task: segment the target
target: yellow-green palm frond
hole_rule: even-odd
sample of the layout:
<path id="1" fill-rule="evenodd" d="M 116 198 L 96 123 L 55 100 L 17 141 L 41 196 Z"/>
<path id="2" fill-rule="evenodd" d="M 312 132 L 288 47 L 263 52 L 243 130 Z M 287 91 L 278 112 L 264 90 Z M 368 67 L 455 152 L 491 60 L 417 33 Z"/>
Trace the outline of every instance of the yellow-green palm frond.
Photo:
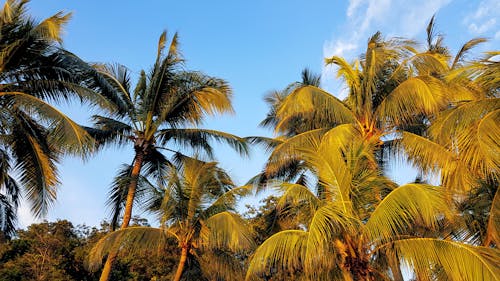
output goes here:
<path id="1" fill-rule="evenodd" d="M 277 110 L 276 115 L 280 122 L 276 126 L 276 131 L 279 132 L 286 131 L 285 126 L 290 119 L 301 117 L 308 119 L 308 121 L 313 123 L 313 129 L 321 128 L 328 124 L 330 128 L 334 124 L 351 123 L 355 121 L 355 117 L 349 108 L 341 101 L 332 95 L 317 87 L 308 85 L 308 86 L 299 87 L 289 95 L 284 100 Z"/>
<path id="2" fill-rule="evenodd" d="M 60 12 L 42 21 L 32 32 L 36 32 L 38 36 L 42 36 L 42 38 L 46 38 L 48 40 L 54 40 L 62 44 L 62 29 L 65 24 L 70 20 L 72 14 L 65 14 Z"/>
<path id="3" fill-rule="evenodd" d="M 378 205 L 372 213 L 365 226 L 365 228 L 369 241 L 378 242 L 389 241 L 400 235 L 407 233 L 408 229 L 416 224 L 420 224 L 431 229 L 438 229 L 438 221 L 444 217 L 451 217 L 451 212 L 446 192 L 443 188 L 422 184 L 406 184 L 395 189 L 386 196 Z"/>
<path id="4" fill-rule="evenodd" d="M 331 254 L 333 243 L 331 243 L 337 239 L 342 239 L 344 234 L 350 235 L 362 232 L 362 225 L 361 221 L 349 213 L 345 211 L 341 204 L 333 203 L 327 203 L 316 211 L 308 227 L 309 236 L 308 237 L 304 263 L 305 265 L 306 271 L 314 271 L 314 268 L 323 267 L 328 268 L 332 261 L 324 259 Z M 329 257 L 329 259 L 333 259 L 333 257 Z"/>
<path id="5" fill-rule="evenodd" d="M 337 75 L 338 78 L 342 77 L 347 85 L 350 91 L 351 91 L 350 95 L 357 96 L 361 94 L 361 74 L 359 69 L 356 64 L 352 65 L 345 60 L 343 57 L 334 56 L 325 60 L 326 65 L 334 64 L 338 66 Z"/>
<path id="6" fill-rule="evenodd" d="M 130 227 L 125 229 L 120 230 L 109 233 L 98 241 L 91 250 L 89 254 L 89 269 L 93 271 L 97 270 L 101 266 L 102 260 L 106 254 L 126 248 L 128 253 L 132 253 L 146 249 L 150 250 L 157 249 L 158 253 L 163 249 L 168 238 L 176 237 L 175 234 L 165 229 L 146 227 Z"/>
<path id="7" fill-rule="evenodd" d="M 242 261 L 242 256 L 238 256 L 231 252 L 219 250 L 209 251 L 204 252 L 201 256 L 197 257 L 197 261 L 199 262 L 204 276 L 209 280 L 241 281 L 245 279 L 245 269 L 244 264 Z"/>
<path id="8" fill-rule="evenodd" d="M 461 64 L 459 63 L 462 62 L 464 58 L 464 57 L 471 49 L 480 44 L 489 41 L 485 38 L 473 38 L 464 44 L 456 55 L 451 65 L 451 69 L 454 69 Z"/>
<path id="9" fill-rule="evenodd" d="M 398 142 L 398 146 L 402 147 L 405 153 L 413 164 L 423 172 L 436 174 L 440 171 L 441 175 L 441 184 L 445 187 L 452 190 L 468 190 L 475 184 L 475 180 L 469 168 L 459 157 L 456 153 L 451 151 L 446 147 L 423 137 L 407 132 L 402 132 L 402 138 Z"/>
<path id="10" fill-rule="evenodd" d="M 490 209 L 487 227 L 486 233 L 486 237 L 484 242 L 484 246 L 488 247 L 492 241 L 497 245 L 497 248 L 500 243 L 500 194 L 498 187 L 491 205 L 491 209 Z"/>
<path id="11" fill-rule="evenodd" d="M 448 64 L 448 56 L 442 54 L 425 52 L 426 53 L 418 53 L 406 60 L 401 64 L 408 65 L 415 70 L 413 72 L 420 76 L 434 75 L 439 74 L 443 74 L 447 73 L 449 69 Z"/>
<path id="12" fill-rule="evenodd" d="M 441 112 L 438 116 L 432 123 L 428 131 L 432 139 L 442 144 L 450 144 L 456 134 L 461 131 L 468 128 L 472 125 L 477 122 L 487 114 L 492 111 L 497 110 L 500 106 L 500 98 L 491 98 L 489 99 L 483 99 L 475 101 L 471 101 L 461 104 L 454 108 Z"/>
<path id="13" fill-rule="evenodd" d="M 225 211 L 227 212 L 221 212 L 206 219 L 204 223 L 208 229 L 206 233 L 206 237 L 202 237 L 204 244 L 210 249 L 227 249 L 233 252 L 240 252 L 249 250 L 255 248 L 255 243 L 253 239 L 253 234 L 246 222 L 237 214 Z"/>
<path id="14" fill-rule="evenodd" d="M 283 183 L 279 185 L 283 193 L 278 200 L 276 204 L 277 211 L 285 210 L 284 209 L 289 206 L 304 206 L 309 208 L 312 214 L 322 204 L 320 199 L 307 187 L 299 184 Z"/>
<path id="15" fill-rule="evenodd" d="M 323 134 L 328 130 L 325 129 L 318 129 L 314 130 L 311 130 L 297 135 L 290 138 L 285 139 L 275 147 L 268 160 L 266 164 L 265 170 L 266 174 L 273 174 L 277 172 L 283 165 L 287 163 L 291 160 L 301 159 L 301 154 L 304 149 L 316 150 L 319 145 L 320 139 Z"/>
<path id="16" fill-rule="evenodd" d="M 256 187 L 251 184 L 233 188 L 225 192 L 221 195 L 213 202 L 207 207 L 205 212 L 209 214 L 211 209 L 220 210 L 220 209 L 227 210 L 234 210 L 239 199 L 246 196 L 252 195 L 255 191 Z"/>
<path id="17" fill-rule="evenodd" d="M 252 256 L 249 264 L 245 280 L 254 280 L 256 275 L 268 272 L 272 268 L 280 270 L 292 270 L 301 269 L 305 255 L 309 233 L 301 230 L 285 230 L 273 235 L 264 241 L 256 250 Z"/>
<path id="18" fill-rule="evenodd" d="M 49 123 L 49 128 L 51 129 L 50 140 L 51 144 L 58 149 L 64 152 L 70 153 L 84 157 L 89 155 L 87 154 L 93 151 L 94 147 L 94 142 L 91 136 L 81 127 L 60 111 L 42 100 L 27 94 L 19 92 L 2 92 L 0 96 L 11 98 L 15 101 L 17 105 L 22 107 L 36 116 Z"/>
<path id="19" fill-rule="evenodd" d="M 447 89 L 441 81 L 435 78 L 428 76 L 418 76 L 407 79 L 400 84 L 388 95 L 384 99 L 376 110 L 376 114 L 379 120 L 388 120 L 396 125 L 410 122 L 420 114 L 431 115 L 435 114 L 447 104 Z"/>
<path id="20" fill-rule="evenodd" d="M 500 270 L 498 266 L 500 263 L 500 253 L 497 249 L 481 247 L 476 247 L 454 241 L 429 238 L 410 238 L 396 241 L 390 244 L 394 249 L 399 259 L 403 260 L 417 275 L 428 280 L 432 280 L 433 271 L 442 269 L 446 275 L 450 280 L 467 281 L 474 281 L 478 280 L 491 281 L 495 281 L 499 280 Z"/>
<path id="21" fill-rule="evenodd" d="M 489 113 L 481 119 L 478 123 L 468 129 L 457 133 L 456 146 L 459 151 L 460 157 L 469 167 L 472 171 L 476 171 L 482 176 L 490 174 L 496 176 L 498 179 L 498 169 L 500 166 L 500 143 L 499 139 L 500 125 L 500 109 L 498 109 Z"/>

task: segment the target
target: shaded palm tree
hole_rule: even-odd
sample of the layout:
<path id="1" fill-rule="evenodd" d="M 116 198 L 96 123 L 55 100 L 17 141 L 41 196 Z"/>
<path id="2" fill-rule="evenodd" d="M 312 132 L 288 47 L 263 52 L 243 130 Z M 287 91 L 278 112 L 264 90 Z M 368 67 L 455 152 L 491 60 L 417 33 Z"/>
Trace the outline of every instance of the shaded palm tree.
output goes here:
<path id="1" fill-rule="evenodd" d="M 26 11 L 26 6 L 29 1 L 20 1 L 8 0 L 4 5 L 0 12 L 0 230 L 11 234 L 14 226 L 15 214 L 22 188 L 31 205 L 33 213 L 38 217 L 45 214 L 51 203 L 55 200 L 58 181 L 56 163 L 63 154 L 70 153 L 85 156 L 92 149 L 93 143 L 92 139 L 85 131 L 50 103 L 75 98 L 105 107 L 112 106 L 96 93 L 97 89 L 112 99 L 113 94 L 104 88 L 98 89 L 100 82 L 97 72 L 74 55 L 60 47 L 62 29 L 70 18 L 70 14 L 58 13 L 40 22 L 30 18 Z M 17 177 L 12 176 L 14 170 Z"/>
<path id="2" fill-rule="evenodd" d="M 185 126 L 195 126 L 200 124 L 206 115 L 212 115 L 218 113 L 232 112 L 231 99 L 231 90 L 225 81 L 205 75 L 199 72 L 183 70 L 183 61 L 177 48 L 177 34 L 175 34 L 167 48 L 167 36 L 165 31 L 159 38 L 157 58 L 149 74 L 142 71 L 134 91 L 132 93 L 129 72 L 125 67 L 120 65 L 95 65 L 96 69 L 104 76 L 120 97 L 119 102 L 125 106 L 115 106 L 118 110 L 108 112 L 106 116 L 97 115 L 93 117 L 95 127 L 87 129 L 100 145 L 116 144 L 121 145 L 132 144 L 135 154 L 131 165 L 120 173 L 128 179 L 127 186 L 114 185 L 119 188 L 112 191 L 113 227 L 117 224 L 118 219 L 123 212 L 121 229 L 127 228 L 131 217 L 133 204 L 136 195 L 138 180 L 141 173 L 146 177 L 152 176 L 161 183 L 165 175 L 173 165 L 161 151 L 175 152 L 178 147 L 204 151 L 209 157 L 213 156 L 210 140 L 225 142 L 243 154 L 248 151 L 244 140 L 236 136 L 224 132 Z M 114 257 L 113 253 L 109 256 L 100 280 L 108 280 L 111 264 Z"/>
<path id="3" fill-rule="evenodd" d="M 193 158 L 183 157 L 180 169 L 171 168 L 166 175 L 166 186 L 162 189 L 157 189 L 150 200 L 150 207 L 160 218 L 160 228 L 142 227 L 132 227 L 113 232 L 102 238 L 92 249 L 89 260 L 92 267 L 99 266 L 105 254 L 127 246 L 128 251 L 138 251 L 148 249 L 160 249 L 169 238 L 174 238 L 178 241 L 179 257 L 179 263 L 173 280 L 177 281 L 181 279 L 187 259 L 197 259 L 201 266 L 203 272 L 210 275 L 215 280 L 241 280 L 243 273 L 242 263 L 234 255 L 243 254 L 254 246 L 252 236 L 244 220 L 235 212 L 234 207 L 238 195 L 243 195 L 249 191 L 248 187 L 235 188 L 229 176 L 213 162 L 205 162 Z"/>
<path id="4" fill-rule="evenodd" d="M 408 184 L 398 187 L 380 175 L 373 154 L 377 142 L 367 143 L 361 130 L 354 125 L 347 124 L 338 126 L 322 136 L 309 137 L 308 141 L 295 148 L 308 165 L 318 175 L 320 188 L 315 194 L 309 188 L 298 184 L 282 184 L 283 193 L 278 202 L 278 207 L 292 204 L 311 214 L 306 216 L 301 228 L 278 232 L 258 247 L 251 259 L 246 279 L 253 280 L 271 270 L 287 270 L 306 280 L 402 280 L 401 263 L 406 264 L 420 280 L 497 280 L 498 273 L 499 251 L 495 249 L 465 244 L 451 237 L 448 232 L 442 232 L 443 226 L 454 217 L 449 206 L 445 189 L 425 184 Z"/>

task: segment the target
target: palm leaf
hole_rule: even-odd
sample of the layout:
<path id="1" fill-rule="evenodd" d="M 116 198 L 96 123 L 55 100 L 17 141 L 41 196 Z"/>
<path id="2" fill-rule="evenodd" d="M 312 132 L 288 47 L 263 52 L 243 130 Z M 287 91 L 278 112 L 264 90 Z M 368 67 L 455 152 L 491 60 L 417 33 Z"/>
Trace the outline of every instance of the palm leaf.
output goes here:
<path id="1" fill-rule="evenodd" d="M 234 135 L 220 131 L 205 129 L 174 128 L 173 128 L 158 130 L 157 133 L 159 144 L 166 145 L 168 141 L 172 141 L 182 147 L 190 147 L 196 149 L 202 149 L 206 152 L 208 156 L 213 157 L 212 147 L 208 144 L 210 140 L 214 140 L 218 142 L 223 142 L 229 145 L 239 153 L 243 155 L 248 154 L 248 148 L 244 139 Z"/>
<path id="2" fill-rule="evenodd" d="M 451 217 L 451 211 L 447 197 L 446 191 L 442 188 L 423 184 L 406 184 L 395 189 L 386 196 L 375 209 L 372 213 L 365 226 L 365 229 L 370 241 L 389 241 L 395 237 L 407 233 L 409 228 L 416 224 L 420 224 L 431 229 L 437 229 L 439 221 L 444 217 Z"/>
<path id="3" fill-rule="evenodd" d="M 287 270 L 301 269 L 303 260 L 304 260 L 307 242 L 309 234 L 307 232 L 300 230 L 285 230 L 273 235 L 264 241 L 256 250 L 252 256 L 249 264 L 245 280 L 254 280 L 255 275 L 267 272 L 273 268 Z"/>
<path id="4" fill-rule="evenodd" d="M 277 110 L 276 115 L 280 121 L 276 127 L 276 131 L 280 132 L 286 130 L 285 126 L 291 118 L 302 117 L 307 118 L 311 125 L 310 130 L 324 127 L 324 124 L 331 124 L 332 127 L 337 124 L 350 123 L 354 122 L 355 118 L 349 108 L 341 101 L 332 95 L 319 88 L 312 86 L 304 86 L 297 89 L 285 98 L 281 105 Z"/>
<path id="5" fill-rule="evenodd" d="M 411 122 L 419 114 L 423 114 L 430 115 L 435 114 L 445 106 L 447 102 L 446 97 L 446 88 L 438 79 L 427 76 L 410 78 L 398 85 L 382 102 L 376 110 L 376 114 L 381 121 L 387 118 L 395 124 L 402 124 Z"/>
<path id="6" fill-rule="evenodd" d="M 233 252 L 242 252 L 254 248 L 255 244 L 252 238 L 253 234 L 245 221 L 237 214 L 225 211 L 227 212 L 221 212 L 212 216 L 205 220 L 205 224 L 208 229 L 208 235 L 201 238 L 207 243 L 207 247 L 211 249 L 227 249 Z"/>
<path id="7" fill-rule="evenodd" d="M 147 227 L 129 227 L 125 229 L 112 232 L 103 237 L 94 245 L 89 254 L 89 269 L 93 271 L 97 270 L 100 266 L 105 255 L 111 252 L 117 251 L 121 248 L 126 247 L 128 252 L 131 253 L 137 252 L 146 249 L 152 250 L 156 249 L 159 253 L 166 244 L 168 238 L 174 236 L 175 236 L 164 229 Z"/>
<path id="8" fill-rule="evenodd" d="M 500 254 L 497 249 L 479 247 L 475 247 L 461 243 L 452 241 L 429 238 L 413 238 L 399 240 L 391 243 L 399 258 L 406 262 L 406 264 L 416 272 L 418 276 L 426 276 L 430 279 L 430 273 L 436 266 L 442 268 L 447 276 L 452 280 L 474 281 L 475 280 L 496 281 L 500 275 L 500 270 L 498 266 L 500 262 Z"/>

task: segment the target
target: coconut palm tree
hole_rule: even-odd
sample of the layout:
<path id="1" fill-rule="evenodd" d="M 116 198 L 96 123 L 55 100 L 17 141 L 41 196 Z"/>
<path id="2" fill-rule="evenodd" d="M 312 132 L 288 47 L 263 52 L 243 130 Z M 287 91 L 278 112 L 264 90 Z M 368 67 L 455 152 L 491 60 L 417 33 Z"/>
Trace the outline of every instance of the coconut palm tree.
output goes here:
<path id="1" fill-rule="evenodd" d="M 181 279 L 187 259 L 197 259 L 200 263 L 204 272 L 211 272 L 213 280 L 241 280 L 243 273 L 241 261 L 235 260 L 234 255 L 241 254 L 251 249 L 254 245 L 251 233 L 248 229 L 245 222 L 234 210 L 234 206 L 237 196 L 249 192 L 249 187 L 235 188 L 229 176 L 213 162 L 206 162 L 184 156 L 180 169 L 171 168 L 167 173 L 166 184 L 163 189 L 158 189 L 149 202 L 151 209 L 158 214 L 161 222 L 159 228 L 143 227 L 131 227 L 113 232 L 102 238 L 92 249 L 89 260 L 92 267 L 99 266 L 104 255 L 109 252 L 125 247 L 130 251 L 160 248 L 170 238 L 177 239 L 179 251 L 179 263 L 173 280 L 177 281 Z"/>
<path id="2" fill-rule="evenodd" d="M 403 280 L 401 264 L 412 270 L 419 280 L 496 280 L 500 273 L 497 266 L 500 254 L 497 249 L 482 247 L 463 243 L 455 239 L 450 232 L 442 231 L 448 222 L 454 218 L 449 206 L 445 189 L 425 184 L 410 184 L 396 186 L 380 175 L 373 154 L 377 141 L 367 143 L 361 130 L 352 123 L 338 126 L 322 136 L 309 137 L 307 141 L 295 148 L 308 165 L 318 174 L 320 188 L 316 194 L 306 187 L 298 184 L 282 184 L 283 193 L 278 202 L 278 207 L 288 204 L 294 205 L 311 214 L 299 229 L 286 230 L 273 235 L 257 248 L 250 262 L 246 280 L 253 280 L 271 270 L 286 270 L 305 280 Z"/>
<path id="3" fill-rule="evenodd" d="M 26 11 L 27 1 L 7 0 L 0 12 L 0 168 L 0 231 L 11 232 L 14 226 L 15 214 L 22 188 L 31 205 L 34 215 L 39 216 L 44 215 L 51 203 L 55 200 L 58 181 L 56 165 L 59 158 L 66 152 L 85 156 L 92 149 L 93 141 L 87 132 L 49 103 L 75 98 L 105 107 L 112 106 L 97 94 L 99 79 L 97 72 L 74 55 L 60 47 L 62 29 L 70 18 L 70 14 L 58 13 L 40 22 L 30 18 Z M 112 93 L 103 88 L 102 93 L 112 99 Z M 17 177 L 11 176 L 14 169 Z"/>
<path id="4" fill-rule="evenodd" d="M 225 81 L 205 75 L 199 72 L 183 70 L 183 61 L 177 47 L 177 35 L 175 33 L 167 49 L 167 35 L 164 31 L 159 38 L 157 59 L 148 75 L 143 70 L 132 93 L 129 71 L 122 65 L 95 65 L 96 69 L 103 75 L 118 94 L 124 107 L 115 106 L 120 110 L 107 112 L 107 114 L 93 116 L 95 128 L 87 128 L 88 132 L 94 137 L 101 147 L 105 145 L 114 144 L 122 145 L 131 144 L 135 153 L 132 163 L 127 170 L 122 172 L 129 180 L 127 187 L 114 190 L 112 204 L 114 214 L 112 224 L 116 225 L 119 215 L 123 213 L 121 229 L 126 228 L 130 221 L 134 199 L 136 198 L 137 184 L 140 175 L 155 177 L 159 182 L 164 181 L 165 174 L 173 165 L 161 151 L 175 153 L 178 147 L 204 151 L 209 157 L 213 156 L 210 140 L 225 142 L 244 155 L 248 151 L 244 140 L 236 136 L 223 132 L 192 127 L 201 123 L 206 115 L 212 115 L 218 113 L 232 112 L 231 99 L 231 90 Z M 109 257 L 100 280 L 108 280 L 113 258 L 113 252 Z"/>

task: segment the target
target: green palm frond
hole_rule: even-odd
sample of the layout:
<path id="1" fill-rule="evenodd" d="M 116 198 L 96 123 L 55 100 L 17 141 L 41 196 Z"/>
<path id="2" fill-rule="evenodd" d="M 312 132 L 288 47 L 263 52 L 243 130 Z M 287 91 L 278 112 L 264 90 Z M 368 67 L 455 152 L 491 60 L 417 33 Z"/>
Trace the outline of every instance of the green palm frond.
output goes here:
<path id="1" fill-rule="evenodd" d="M 460 151 L 460 156 L 463 160 L 474 171 L 478 171 L 481 175 L 494 174 L 498 172 L 498 167 L 500 167 L 500 144 L 498 136 L 498 132 L 500 131 L 500 109 L 496 109 L 486 115 L 476 124 L 469 129 L 458 133 L 456 141 L 456 145 Z"/>
<path id="2" fill-rule="evenodd" d="M 301 230 L 285 230 L 273 235 L 264 241 L 255 251 L 249 264 L 245 280 L 254 280 L 255 275 L 268 272 L 271 268 L 286 270 L 302 269 L 302 262 L 305 256 L 309 233 Z"/>
<path id="3" fill-rule="evenodd" d="M 430 281 L 432 276 L 428 273 L 436 269 L 441 268 L 450 280 L 456 280 L 471 281 L 475 280 L 496 281 L 500 275 L 500 270 L 498 266 L 500 262 L 500 254 L 497 249 L 481 247 L 475 247 L 465 244 L 453 241 L 430 238 L 412 238 L 395 241 L 390 243 L 399 258 L 403 260 L 419 276 L 425 277 Z"/>
<path id="4" fill-rule="evenodd" d="M 84 156 L 93 149 L 93 140 L 87 132 L 81 127 L 57 109 L 41 100 L 27 94 L 19 92 L 5 92 L 0 94 L 0 96 L 3 96 L 7 98 L 13 98 L 16 104 L 18 104 L 33 114 L 35 114 L 39 117 L 52 123 L 50 125 L 51 131 L 50 138 L 50 142 L 59 149 L 66 152 L 73 153 Z"/>
<path id="5" fill-rule="evenodd" d="M 289 120 L 296 117 L 300 117 L 306 119 L 311 125 L 310 130 L 325 126 L 323 124 L 331 124 L 332 127 L 335 124 L 351 123 L 355 121 L 353 114 L 349 108 L 341 101 L 332 95 L 319 88 L 312 86 L 304 86 L 297 89 L 289 95 L 285 99 L 277 110 L 276 115 L 280 121 L 276 127 L 276 131 L 280 132 L 285 130 L 285 126 Z"/>
<path id="6" fill-rule="evenodd" d="M 102 260 L 105 256 L 111 252 L 117 251 L 121 248 L 126 247 L 128 252 L 132 253 L 144 250 L 144 249 L 155 250 L 159 252 L 163 249 L 169 237 L 175 237 L 175 235 L 164 229 L 147 227 L 129 227 L 129 228 L 112 232 L 100 239 L 93 247 L 89 254 L 89 269 L 93 271 L 97 270 L 101 266 Z"/>
<path id="7" fill-rule="evenodd" d="M 290 205 L 294 206 L 298 206 L 303 205 L 311 209 L 311 213 L 314 213 L 322 204 L 318 197 L 307 187 L 299 184 L 283 183 L 280 184 L 280 188 L 283 192 L 276 204 L 276 207 L 278 211 L 282 210 L 286 207 Z"/>
<path id="8" fill-rule="evenodd" d="M 486 237 L 484 243 L 485 246 L 489 246 L 490 243 L 493 242 L 497 245 L 500 245 L 500 193 L 498 187 L 495 195 L 491 204 L 486 232 Z"/>
<path id="9" fill-rule="evenodd" d="M 469 190 L 475 183 L 474 177 L 469 168 L 457 155 L 445 147 L 437 143 L 423 137 L 407 132 L 402 132 L 402 138 L 398 141 L 398 145 L 402 147 L 408 156 L 410 161 L 414 163 L 416 167 L 420 168 L 425 172 L 435 173 L 440 172 L 443 186 L 452 190 Z"/>
<path id="10" fill-rule="evenodd" d="M 480 44 L 489 41 L 485 38 L 475 38 L 468 41 L 464 44 L 456 55 L 452 63 L 451 68 L 451 69 L 455 69 L 464 59 L 464 57 L 471 49 Z"/>
<path id="11" fill-rule="evenodd" d="M 468 128 L 482 118 L 488 113 L 500 108 L 500 98 L 492 98 L 490 99 L 484 99 L 468 102 L 458 105 L 458 107 L 441 112 L 437 118 L 433 122 L 429 128 L 429 133 L 431 137 L 441 144 L 449 144 L 456 134 Z"/>
<path id="12" fill-rule="evenodd" d="M 377 109 L 376 114 L 382 119 L 387 118 L 395 124 L 408 123 L 415 119 L 418 114 L 423 114 L 430 115 L 435 114 L 445 106 L 447 102 L 446 98 L 447 94 L 446 87 L 438 79 L 427 76 L 408 78 L 392 91 L 382 102 Z"/>
<path id="13" fill-rule="evenodd" d="M 312 130 L 305 132 L 284 140 L 279 144 L 275 147 L 266 164 L 265 173 L 271 175 L 276 174 L 279 169 L 291 161 L 297 160 L 301 160 L 301 151 L 298 150 L 298 148 L 304 149 L 305 148 L 314 149 L 318 147 L 320 138 L 326 131 L 325 129 L 319 129 L 315 130 Z"/>
<path id="14" fill-rule="evenodd" d="M 13 237 L 16 233 L 16 227 L 15 227 L 17 220 L 16 212 L 17 206 L 13 204 L 13 203 L 7 196 L 0 193 L 0 233 L 4 234 L 8 238 Z"/>
<path id="15" fill-rule="evenodd" d="M 213 157 L 212 149 L 209 143 L 212 140 L 222 143 L 226 143 L 242 155 L 248 155 L 248 148 L 245 139 L 244 139 L 232 134 L 214 130 L 194 128 L 170 128 L 168 129 L 160 129 L 157 133 L 158 140 L 160 145 L 165 145 L 170 141 L 171 141 L 182 147 L 190 147 L 196 149 L 203 149 L 209 157 Z"/>
<path id="16" fill-rule="evenodd" d="M 437 229 L 439 221 L 444 217 L 451 217 L 451 211 L 447 197 L 446 191 L 442 188 L 423 184 L 406 184 L 395 189 L 391 192 L 382 200 L 371 214 L 365 226 L 366 232 L 370 241 L 389 241 L 395 237 L 405 234 L 413 225 L 420 224 L 431 229 Z"/>
<path id="17" fill-rule="evenodd" d="M 212 216 L 205 220 L 205 224 L 208 229 L 207 237 L 202 237 L 209 249 L 227 249 L 233 252 L 240 252 L 249 250 L 255 247 L 255 243 L 253 239 L 253 233 L 249 231 L 247 224 L 237 213 L 227 212 L 221 212 Z"/>

